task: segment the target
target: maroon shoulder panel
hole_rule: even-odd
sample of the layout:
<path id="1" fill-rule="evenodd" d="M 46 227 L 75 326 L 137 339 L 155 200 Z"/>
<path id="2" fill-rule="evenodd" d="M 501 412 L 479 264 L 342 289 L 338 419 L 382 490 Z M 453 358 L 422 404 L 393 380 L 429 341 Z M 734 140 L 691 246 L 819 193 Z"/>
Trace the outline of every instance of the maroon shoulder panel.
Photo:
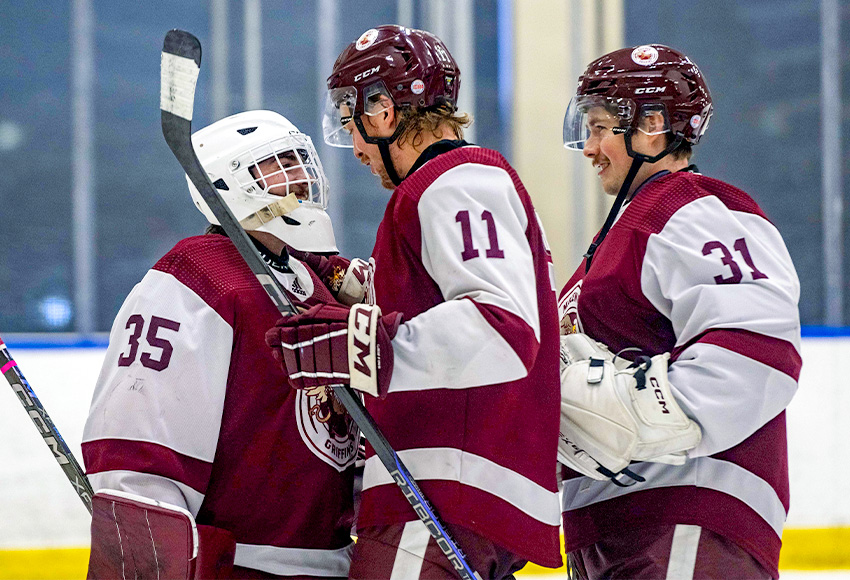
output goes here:
<path id="1" fill-rule="evenodd" d="M 716 179 L 688 172 L 676 172 L 656 179 L 642 187 L 629 205 L 631 211 L 624 212 L 619 221 L 625 226 L 648 234 L 660 232 L 672 216 L 684 206 L 697 199 L 708 196 L 717 197 L 729 210 L 750 213 L 768 219 L 763 211 L 751 197 L 741 190 Z"/>
<path id="2" fill-rule="evenodd" d="M 153 269 L 171 274 L 213 308 L 232 326 L 234 322 L 235 314 L 231 308 L 222 303 L 222 299 L 229 294 L 261 286 L 258 282 L 230 240 L 225 236 L 209 234 L 187 238 L 181 241 L 154 265 Z"/>

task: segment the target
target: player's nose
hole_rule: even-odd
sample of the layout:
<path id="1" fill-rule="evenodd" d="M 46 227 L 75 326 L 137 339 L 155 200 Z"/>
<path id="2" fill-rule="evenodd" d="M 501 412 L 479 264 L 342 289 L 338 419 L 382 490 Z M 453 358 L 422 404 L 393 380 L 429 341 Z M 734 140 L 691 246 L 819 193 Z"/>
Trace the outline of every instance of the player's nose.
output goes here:
<path id="1" fill-rule="evenodd" d="M 582 153 L 585 157 L 590 158 L 595 157 L 599 152 L 598 143 L 597 139 L 593 138 L 589 138 L 583 145 Z"/>
<path id="2" fill-rule="evenodd" d="M 304 168 L 299 166 L 289 170 L 287 177 L 289 182 L 289 190 L 296 195 L 297 198 L 304 200 L 309 198 L 310 180 Z"/>

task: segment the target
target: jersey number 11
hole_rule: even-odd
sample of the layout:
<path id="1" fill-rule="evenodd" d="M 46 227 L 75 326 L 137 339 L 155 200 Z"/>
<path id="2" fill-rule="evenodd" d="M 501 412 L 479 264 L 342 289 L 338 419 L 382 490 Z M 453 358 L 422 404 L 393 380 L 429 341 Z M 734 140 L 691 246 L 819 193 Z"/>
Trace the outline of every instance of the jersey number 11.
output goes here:
<path id="1" fill-rule="evenodd" d="M 463 261 L 479 257 L 479 250 L 475 248 L 472 237 L 472 230 L 470 222 L 469 210 L 461 210 L 456 215 L 456 221 L 460 223 L 462 234 L 464 250 L 461 254 Z M 487 210 L 482 211 L 481 220 L 486 222 L 489 241 L 489 247 L 486 251 L 486 258 L 504 258 L 504 252 L 499 246 L 495 221 L 491 212 Z"/>

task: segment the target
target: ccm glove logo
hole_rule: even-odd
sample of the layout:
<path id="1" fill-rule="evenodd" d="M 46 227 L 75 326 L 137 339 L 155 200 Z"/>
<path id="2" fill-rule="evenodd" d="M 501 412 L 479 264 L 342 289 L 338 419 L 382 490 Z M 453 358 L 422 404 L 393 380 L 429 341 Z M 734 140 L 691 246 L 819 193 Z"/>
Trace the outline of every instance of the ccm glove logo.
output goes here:
<path id="1" fill-rule="evenodd" d="M 375 375 L 376 363 L 375 358 L 375 339 L 373 331 L 377 317 L 380 313 L 380 309 L 363 305 L 356 305 L 351 308 L 349 320 L 349 335 L 351 342 L 349 349 L 350 362 L 353 372 L 355 371 L 370 379 Z"/>
<path id="2" fill-rule="evenodd" d="M 650 383 L 652 384 L 656 398 L 658 399 L 658 403 L 662 409 L 662 414 L 671 414 L 667 407 L 667 403 L 665 399 L 664 395 L 658 380 L 654 377 L 650 377 Z"/>

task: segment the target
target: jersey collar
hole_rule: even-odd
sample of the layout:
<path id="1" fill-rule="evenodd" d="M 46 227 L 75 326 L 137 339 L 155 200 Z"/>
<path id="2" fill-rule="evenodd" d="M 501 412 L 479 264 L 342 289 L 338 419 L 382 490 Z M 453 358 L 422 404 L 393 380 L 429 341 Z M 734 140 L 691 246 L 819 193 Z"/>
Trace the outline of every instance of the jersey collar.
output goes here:
<path id="1" fill-rule="evenodd" d="M 671 173 L 669 170 L 662 170 L 653 174 L 644 181 L 625 202 L 624 206 L 634 199 L 643 188 L 655 180 Z M 695 164 L 691 164 L 684 168 L 676 172 L 700 173 Z"/>
<path id="2" fill-rule="evenodd" d="M 251 237 L 251 240 L 254 244 L 263 260 L 268 266 L 277 271 L 283 273 L 293 273 L 289 263 L 289 253 L 285 244 L 279 256 L 274 253 L 257 240 Z"/>
<path id="3" fill-rule="evenodd" d="M 464 140 L 451 140 L 445 139 L 436 142 L 427 147 L 420 155 L 409 170 L 405 178 L 412 174 L 428 161 L 442 154 L 458 148 L 471 145 Z"/>

